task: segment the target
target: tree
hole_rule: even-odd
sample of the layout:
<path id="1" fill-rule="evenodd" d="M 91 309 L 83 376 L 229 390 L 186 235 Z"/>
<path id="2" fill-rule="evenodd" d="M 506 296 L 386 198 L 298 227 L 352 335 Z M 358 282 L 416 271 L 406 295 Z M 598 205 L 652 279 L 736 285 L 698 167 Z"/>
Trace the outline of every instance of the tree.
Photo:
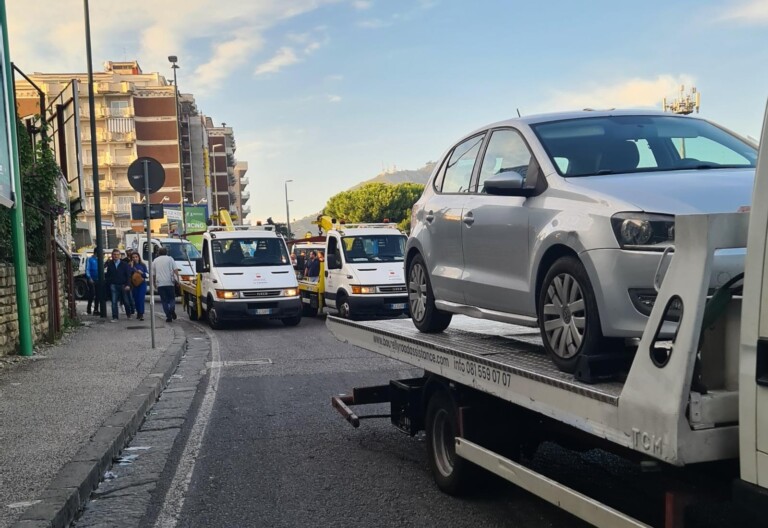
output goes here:
<path id="1" fill-rule="evenodd" d="M 385 219 L 398 224 L 398 227 L 407 231 L 410 227 L 410 220 L 411 208 L 420 196 L 424 188 L 422 184 L 410 183 L 393 184 L 379 183 L 370 183 L 360 187 L 339 193 L 330 198 L 323 213 L 336 219 L 351 223 L 370 222 L 381 222 Z"/>

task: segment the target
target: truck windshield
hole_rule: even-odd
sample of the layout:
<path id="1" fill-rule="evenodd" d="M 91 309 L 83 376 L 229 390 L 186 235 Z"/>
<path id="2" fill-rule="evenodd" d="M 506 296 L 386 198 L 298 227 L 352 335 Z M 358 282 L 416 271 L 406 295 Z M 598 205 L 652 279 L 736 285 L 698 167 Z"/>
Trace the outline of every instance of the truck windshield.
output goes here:
<path id="1" fill-rule="evenodd" d="M 238 238 L 236 239 L 215 239 L 211 241 L 214 265 L 219 267 L 280 266 L 290 264 L 289 254 L 282 238 Z"/>
<path id="2" fill-rule="evenodd" d="M 185 261 L 189 260 L 191 261 L 201 257 L 200 253 L 194 245 L 190 242 L 174 243 L 163 242 L 162 246 L 167 249 L 168 255 L 177 261 Z"/>
<path id="3" fill-rule="evenodd" d="M 342 244 L 346 261 L 352 263 L 379 262 L 392 262 L 404 260 L 404 250 L 406 241 L 406 237 L 399 235 L 363 235 L 365 236 L 343 237 Z"/>

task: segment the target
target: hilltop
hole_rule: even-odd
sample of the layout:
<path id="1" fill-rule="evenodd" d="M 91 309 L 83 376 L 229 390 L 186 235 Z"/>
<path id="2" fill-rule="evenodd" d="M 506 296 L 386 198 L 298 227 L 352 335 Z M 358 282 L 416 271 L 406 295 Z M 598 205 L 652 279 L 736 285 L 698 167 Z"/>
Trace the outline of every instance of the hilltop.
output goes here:
<path id="1" fill-rule="evenodd" d="M 408 170 L 386 171 L 381 173 L 350 188 L 354 189 L 369 183 L 386 183 L 390 184 L 411 183 L 426 184 L 427 181 L 435 166 L 435 162 L 427 162 L 423 167 L 413 170 Z M 300 238 L 308 231 L 314 235 L 317 234 L 317 226 L 310 223 L 320 214 L 325 203 L 319 205 L 318 212 L 300 219 L 292 223 L 291 228 L 295 235 Z"/>

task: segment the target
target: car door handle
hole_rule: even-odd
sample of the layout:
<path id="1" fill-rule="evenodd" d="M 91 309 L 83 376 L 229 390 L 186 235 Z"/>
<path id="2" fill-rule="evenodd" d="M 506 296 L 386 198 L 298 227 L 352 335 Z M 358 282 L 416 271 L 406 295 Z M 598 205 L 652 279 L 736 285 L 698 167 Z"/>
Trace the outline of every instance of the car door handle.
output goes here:
<path id="1" fill-rule="evenodd" d="M 433 222 L 435 217 L 433 212 L 431 211 L 425 215 L 425 219 L 428 223 L 432 223 Z"/>
<path id="2" fill-rule="evenodd" d="M 467 226 L 471 226 L 474 222 L 475 221 L 473 215 L 472 211 L 465 213 L 463 217 L 463 221 Z"/>

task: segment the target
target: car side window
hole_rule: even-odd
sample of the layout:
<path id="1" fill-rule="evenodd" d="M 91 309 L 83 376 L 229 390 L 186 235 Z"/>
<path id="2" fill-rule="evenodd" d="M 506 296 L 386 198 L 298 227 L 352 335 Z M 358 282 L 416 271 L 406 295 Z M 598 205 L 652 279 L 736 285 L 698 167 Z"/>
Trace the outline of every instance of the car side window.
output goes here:
<path id="1" fill-rule="evenodd" d="M 482 134 L 468 139 L 456 146 L 450 155 L 444 169 L 445 173 L 443 177 L 442 185 L 440 191 L 444 193 L 465 193 L 469 191 L 473 170 L 481 146 L 486 135 Z"/>
<path id="2" fill-rule="evenodd" d="M 495 130 L 491 135 L 481 166 L 478 181 L 478 192 L 484 192 L 484 184 L 485 180 L 495 175 L 506 172 L 514 171 L 519 173 L 525 180 L 532 157 L 530 150 L 519 132 L 512 129 Z"/>

